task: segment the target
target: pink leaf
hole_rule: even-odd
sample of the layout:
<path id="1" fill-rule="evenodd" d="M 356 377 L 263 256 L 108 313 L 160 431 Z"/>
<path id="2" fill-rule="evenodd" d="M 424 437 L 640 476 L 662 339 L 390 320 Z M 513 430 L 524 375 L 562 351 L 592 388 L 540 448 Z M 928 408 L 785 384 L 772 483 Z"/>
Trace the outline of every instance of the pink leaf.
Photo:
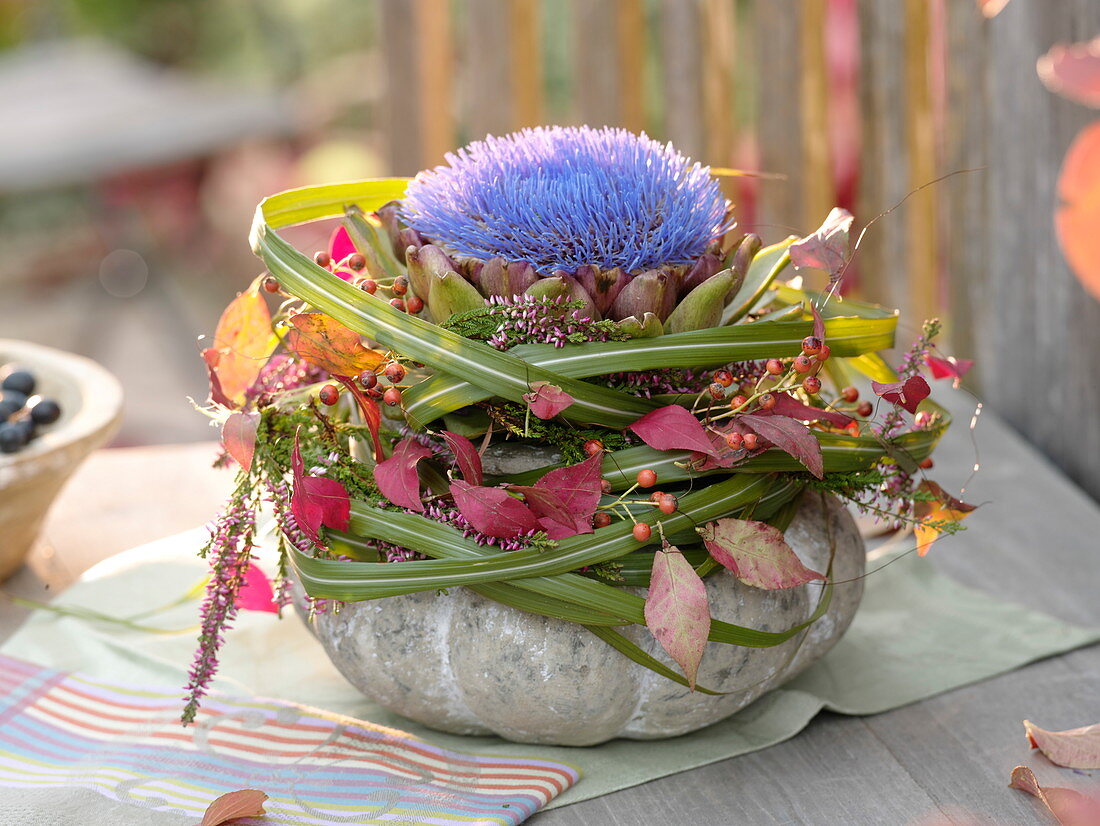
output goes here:
<path id="1" fill-rule="evenodd" d="M 245 472 L 250 469 L 254 453 L 259 418 L 259 414 L 253 413 L 234 412 L 227 419 L 223 425 L 221 434 L 223 447 Z"/>
<path id="2" fill-rule="evenodd" d="M 994 17 L 1001 12 L 1010 0 L 977 0 L 977 4 L 980 11 L 985 18 L 990 19 Z"/>
<path id="3" fill-rule="evenodd" d="M 592 519 L 601 496 L 602 454 L 596 454 L 579 463 L 549 471 L 532 487 L 513 486 L 511 490 L 522 493 L 550 539 L 561 539 L 592 531 Z"/>
<path id="4" fill-rule="evenodd" d="M 1040 750 L 1051 762 L 1063 767 L 1087 770 L 1092 769 L 1100 769 L 1100 724 L 1063 731 L 1048 731 L 1040 728 L 1026 719 L 1023 723 L 1031 747 Z"/>
<path id="5" fill-rule="evenodd" d="M 291 511 L 298 525 L 315 543 L 319 542 L 319 530 L 322 525 L 339 530 L 347 530 L 350 519 L 350 497 L 342 484 L 335 480 L 321 477 L 308 477 L 304 475 L 298 435 L 296 433 L 292 457 L 294 488 L 291 499 Z"/>
<path id="6" fill-rule="evenodd" d="M 543 420 L 550 419 L 562 412 L 574 403 L 574 398 L 557 386 L 544 381 L 536 381 L 530 385 L 532 392 L 523 395 L 523 399 L 527 402 L 533 414 Z"/>
<path id="7" fill-rule="evenodd" d="M 592 533 L 591 516 L 588 521 L 583 521 L 570 510 L 560 495 L 553 490 L 531 486 L 509 486 L 509 490 L 523 495 L 527 505 L 535 515 L 539 524 L 550 539 L 558 540 L 584 533 Z"/>
<path id="8" fill-rule="evenodd" d="M 406 438 L 397 443 L 390 458 L 377 464 L 374 470 L 375 481 L 383 496 L 395 505 L 423 512 L 424 506 L 421 500 L 419 477 L 417 467 L 419 461 L 432 455 L 432 451 L 412 438 Z"/>
<path id="9" fill-rule="evenodd" d="M 702 425 L 689 410 L 678 405 L 670 405 L 649 412 L 629 426 L 648 446 L 658 450 L 670 450 L 679 449 L 695 451 L 711 456 L 716 456 L 715 448 Z"/>
<path id="10" fill-rule="evenodd" d="M 705 583 L 678 549 L 666 543 L 654 556 L 650 585 L 644 608 L 646 625 L 662 647 L 683 670 L 693 690 L 697 674 L 706 645 L 711 623 L 709 604 Z"/>
<path id="11" fill-rule="evenodd" d="M 329 239 L 329 252 L 334 266 L 357 251 L 346 228 L 341 225 L 334 230 Z M 339 270 L 334 274 L 346 281 L 353 281 L 354 274 L 345 270 Z"/>
<path id="12" fill-rule="evenodd" d="M 952 356 L 941 358 L 930 355 L 926 355 L 925 359 L 930 369 L 932 375 L 934 379 L 953 378 L 953 387 L 958 388 L 961 378 L 974 366 L 974 360 L 958 359 Z"/>
<path id="13" fill-rule="evenodd" d="M 783 533 L 775 527 L 759 521 L 724 518 L 707 524 L 699 531 L 712 557 L 747 585 L 768 590 L 792 588 L 814 580 L 824 580 L 824 576 L 805 567 L 796 554 L 786 542 Z"/>
<path id="14" fill-rule="evenodd" d="M 776 403 L 770 411 L 759 414 L 760 415 L 776 414 L 806 421 L 826 421 L 838 427 L 845 427 L 852 421 L 851 417 L 837 411 L 830 411 L 803 404 L 786 393 L 773 393 Z"/>
<path id="15" fill-rule="evenodd" d="M 1100 801 L 1071 788 L 1041 786 L 1031 769 L 1025 766 L 1017 766 L 1012 772 L 1009 787 L 1023 791 L 1037 798 L 1055 818 L 1060 826 L 1097 826 L 1100 822 Z"/>
<path id="16" fill-rule="evenodd" d="M 1100 108 L 1100 36 L 1090 41 L 1071 44 L 1056 44 L 1038 60 L 1036 68 L 1040 79 L 1049 90 L 1071 101 L 1095 108 Z"/>
<path id="17" fill-rule="evenodd" d="M 279 613 L 277 607 L 271 582 L 257 565 L 250 563 L 246 571 L 245 577 L 237 597 L 236 603 L 239 608 L 253 611 Z"/>
<path id="18" fill-rule="evenodd" d="M 207 368 L 210 387 L 209 402 L 231 409 L 237 407 L 236 403 L 229 399 L 222 386 L 217 370 L 220 360 L 220 351 L 215 348 L 207 348 L 202 351 L 201 355 Z"/>
<path id="19" fill-rule="evenodd" d="M 830 275 L 830 282 L 837 280 L 846 264 L 849 250 L 849 234 L 853 218 L 852 214 L 845 209 L 834 207 L 818 230 L 794 243 L 789 248 L 791 262 L 797 269 L 810 268 L 823 270 Z"/>
<path id="20" fill-rule="evenodd" d="M 930 388 L 926 380 L 920 376 L 914 376 L 906 380 L 890 383 L 882 383 L 872 380 L 872 388 L 875 394 L 887 401 L 899 405 L 912 414 L 916 413 L 919 403 L 930 395 Z"/>
<path id="21" fill-rule="evenodd" d="M 220 826 L 231 820 L 242 818 L 255 818 L 262 817 L 265 813 L 263 806 L 264 802 L 268 799 L 268 795 L 261 791 L 252 789 L 246 789 L 230 792 L 220 796 L 212 802 L 206 810 L 199 826 Z"/>
<path id="22" fill-rule="evenodd" d="M 457 464 L 464 480 L 473 485 L 481 486 L 483 479 L 483 468 L 480 454 L 469 439 L 449 431 L 443 430 L 442 435 L 448 447 L 454 455 Z"/>
<path id="23" fill-rule="evenodd" d="M 451 491 L 458 509 L 476 530 L 488 536 L 500 538 L 512 538 L 541 529 L 534 513 L 526 504 L 511 496 L 503 488 L 474 486 L 458 479 L 451 482 Z"/>
<path id="24" fill-rule="evenodd" d="M 810 309 L 813 319 L 813 335 L 824 343 L 826 339 L 825 332 L 826 334 L 825 322 L 818 308 L 811 299 L 809 302 Z"/>
<path id="25" fill-rule="evenodd" d="M 820 444 L 808 427 L 800 422 L 786 416 L 741 414 L 737 419 L 749 427 L 757 434 L 797 459 L 817 478 L 823 478 L 824 470 Z"/>

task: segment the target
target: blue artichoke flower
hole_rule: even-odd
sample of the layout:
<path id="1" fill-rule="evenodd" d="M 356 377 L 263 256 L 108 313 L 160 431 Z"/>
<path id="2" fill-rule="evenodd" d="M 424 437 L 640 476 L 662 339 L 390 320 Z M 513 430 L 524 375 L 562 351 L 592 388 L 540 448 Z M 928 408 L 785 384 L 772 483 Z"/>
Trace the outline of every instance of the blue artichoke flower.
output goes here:
<path id="1" fill-rule="evenodd" d="M 488 137 L 446 156 L 447 164 L 421 172 L 409 185 L 399 214 L 415 231 L 458 256 L 487 260 L 495 257 L 530 263 L 538 274 L 546 276 L 560 269 L 571 273 L 586 265 L 635 273 L 666 264 L 688 264 L 703 254 L 709 244 L 728 230 L 727 202 L 707 168 L 691 161 L 672 147 L 622 129 L 578 127 L 538 127 L 500 137 Z"/>

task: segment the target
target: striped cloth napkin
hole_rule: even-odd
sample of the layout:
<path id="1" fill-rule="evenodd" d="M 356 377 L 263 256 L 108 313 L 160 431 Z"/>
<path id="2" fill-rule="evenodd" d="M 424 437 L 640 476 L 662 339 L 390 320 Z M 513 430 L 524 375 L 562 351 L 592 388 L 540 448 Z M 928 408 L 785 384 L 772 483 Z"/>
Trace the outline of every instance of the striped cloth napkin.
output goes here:
<path id="1" fill-rule="evenodd" d="M 181 691 L 109 684 L 0 655 L 0 823 L 30 826 L 197 823 L 212 800 L 229 791 L 254 787 L 269 795 L 264 818 L 236 823 L 312 825 L 353 824 L 518 824 L 579 780 L 577 769 L 563 763 L 540 759 L 491 757 L 439 748 L 401 731 L 283 701 L 210 695 L 193 726 L 180 726 Z"/>

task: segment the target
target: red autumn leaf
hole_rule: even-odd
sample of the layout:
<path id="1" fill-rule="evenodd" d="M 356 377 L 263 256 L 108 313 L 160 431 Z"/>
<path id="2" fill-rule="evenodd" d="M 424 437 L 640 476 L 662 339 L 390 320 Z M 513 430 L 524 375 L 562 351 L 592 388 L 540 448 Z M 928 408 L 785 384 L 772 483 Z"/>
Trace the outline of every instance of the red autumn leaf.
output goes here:
<path id="1" fill-rule="evenodd" d="M 480 454 L 469 439 L 463 436 L 444 430 L 442 435 L 448 447 L 454 456 L 457 464 L 464 480 L 473 485 L 481 486 L 483 479 L 483 468 Z"/>
<path id="2" fill-rule="evenodd" d="M 913 515 L 919 522 L 914 529 L 919 557 L 926 555 L 942 531 L 943 523 L 956 523 L 961 521 L 978 507 L 964 502 L 948 494 L 937 482 L 925 479 L 918 487 L 918 491 L 931 495 L 933 499 L 914 502 Z"/>
<path id="3" fill-rule="evenodd" d="M 1071 101 L 1095 108 L 1100 108 L 1100 36 L 1090 41 L 1067 44 L 1056 44 L 1044 55 L 1038 59 L 1036 67 L 1040 79 L 1049 90 Z"/>
<path id="4" fill-rule="evenodd" d="M 825 580 L 824 575 L 807 568 L 786 541 L 782 532 L 773 526 L 758 521 L 724 518 L 706 524 L 699 532 L 711 556 L 744 583 L 753 587 L 769 590 L 792 588 L 816 580 Z"/>
<path id="5" fill-rule="evenodd" d="M 1058 182 L 1059 205 L 1055 214 L 1055 226 L 1060 247 L 1070 268 L 1087 291 L 1100 301 L 1100 233 L 1095 232 L 1100 223 L 1100 122 L 1096 122 L 1084 128 L 1073 141 L 1064 159 Z"/>
<path id="6" fill-rule="evenodd" d="M 826 410 L 803 404 L 786 393 L 773 393 L 776 403 L 770 411 L 763 411 L 757 415 L 780 415 L 804 421 L 826 421 L 838 427 L 845 427 L 852 422 L 852 418 L 840 412 L 832 410 Z"/>
<path id="7" fill-rule="evenodd" d="M 1074 789 L 1058 787 L 1042 787 L 1030 768 L 1023 766 L 1017 766 L 1012 773 L 1009 787 L 1023 791 L 1037 798 L 1055 818 L 1060 826 L 1097 826 L 1100 822 L 1100 802 Z"/>
<path id="8" fill-rule="evenodd" d="M 217 367 L 220 360 L 219 351 L 214 348 L 206 348 L 200 353 L 207 368 L 210 387 L 209 402 L 231 409 L 237 406 L 224 392 L 217 371 Z"/>
<path id="9" fill-rule="evenodd" d="M 384 354 L 365 347 L 357 334 L 334 319 L 321 313 L 300 313 L 289 318 L 293 327 L 287 332 L 285 342 L 288 348 L 300 358 L 332 374 L 347 377 L 354 377 L 367 370 L 374 370 L 384 360 Z"/>
<path id="10" fill-rule="evenodd" d="M 259 417 L 258 413 L 233 412 L 223 424 L 221 433 L 223 447 L 245 472 L 250 469 L 254 453 Z"/>
<path id="11" fill-rule="evenodd" d="M 1052 762 L 1063 767 L 1079 769 L 1100 769 L 1100 724 L 1062 731 L 1048 731 L 1040 728 L 1026 719 L 1023 723 L 1031 747 L 1038 749 Z"/>
<path id="12" fill-rule="evenodd" d="M 961 378 L 974 366 L 974 360 L 958 359 L 952 356 L 941 358 L 929 354 L 924 358 L 934 379 L 953 378 L 953 387 L 958 388 Z"/>
<path id="13" fill-rule="evenodd" d="M 278 607 L 275 602 L 274 592 L 270 581 L 260 568 L 251 562 L 246 571 L 245 577 L 236 599 L 236 605 L 241 609 L 263 612 L 278 613 Z"/>
<path id="14" fill-rule="evenodd" d="M 530 407 L 531 413 L 537 417 L 544 420 L 550 419 L 562 412 L 574 403 L 574 398 L 557 386 L 545 381 L 536 381 L 530 385 L 532 392 L 523 395 L 523 399 Z"/>
<path id="15" fill-rule="evenodd" d="M 420 484 L 417 466 L 420 460 L 432 455 L 432 450 L 410 437 L 402 440 L 396 444 L 391 457 L 377 464 L 374 470 L 374 479 L 380 491 L 389 501 L 396 505 L 418 511 L 424 510 L 420 492 Z"/>
<path id="16" fill-rule="evenodd" d="M 655 553 L 649 590 L 644 607 L 644 615 L 647 627 L 666 652 L 679 664 L 693 689 L 711 625 L 709 602 L 704 582 L 679 550 L 665 542 L 663 549 Z"/>
<path id="17" fill-rule="evenodd" d="M 212 385 L 212 400 L 216 392 L 231 403 L 225 406 L 239 406 L 243 401 L 247 390 L 255 381 L 279 340 L 272 331 L 270 314 L 265 301 L 256 289 L 250 289 L 236 297 L 222 313 L 215 332 L 213 346 L 202 353 L 209 370 L 217 376 L 217 389 Z"/>
<path id="18" fill-rule="evenodd" d="M 542 530 L 546 532 L 548 539 L 558 540 L 584 533 L 592 533 L 591 516 L 587 522 L 579 519 L 568 507 L 560 495 L 555 491 L 535 486 L 524 486 L 510 485 L 507 490 L 523 495 L 527 505 L 534 514 Z"/>
<path id="19" fill-rule="evenodd" d="M 346 228 L 340 224 L 332 233 L 329 238 L 328 249 L 330 255 L 334 263 L 338 263 L 348 256 L 358 251 L 357 250 Z"/>
<path id="20" fill-rule="evenodd" d="M 366 396 L 358 381 L 349 377 L 337 375 L 333 377 L 342 384 L 354 398 L 360 411 L 363 421 L 367 428 L 372 440 L 374 451 L 374 458 L 376 462 L 382 462 L 385 457 L 380 435 L 381 421 L 381 409 L 376 401 Z"/>
<path id="21" fill-rule="evenodd" d="M 824 320 L 818 308 L 812 300 L 808 302 L 813 319 L 813 335 L 824 343 L 826 340 L 826 330 Z"/>
<path id="22" fill-rule="evenodd" d="M 350 498 L 347 491 L 339 481 L 330 478 L 305 476 L 298 435 L 296 433 L 292 456 L 292 466 L 294 485 L 291 501 L 291 511 L 298 525 L 315 543 L 319 541 L 319 530 L 322 525 L 339 530 L 347 530 L 350 519 Z"/>
<path id="23" fill-rule="evenodd" d="M 820 444 L 810 429 L 801 422 L 786 416 L 747 414 L 741 414 L 736 418 L 757 434 L 785 452 L 797 459 L 817 478 L 823 478 L 824 471 L 822 454 Z"/>
<path id="24" fill-rule="evenodd" d="M 522 493 L 550 539 L 560 539 L 593 531 L 591 521 L 601 497 L 602 455 L 596 454 L 576 464 L 552 470 L 542 476 L 533 487 L 512 486 L 512 490 Z"/>
<path id="25" fill-rule="evenodd" d="M 912 414 L 916 413 L 919 403 L 930 395 L 930 388 L 926 380 L 920 376 L 914 376 L 905 380 L 891 383 L 882 383 L 872 380 L 872 388 L 875 394 L 889 402 L 899 405 Z"/>
<path id="26" fill-rule="evenodd" d="M 711 456 L 716 456 L 715 448 L 702 425 L 690 411 L 678 405 L 669 405 L 649 412 L 627 427 L 639 436 L 648 446 L 658 450 L 671 450 L 678 449 L 695 451 Z"/>
<path id="27" fill-rule="evenodd" d="M 476 530 L 488 536 L 500 538 L 512 538 L 541 529 L 535 515 L 529 507 L 518 499 L 510 496 L 503 488 L 474 486 L 460 480 L 453 480 L 450 488 L 458 509 Z"/>
<path id="28" fill-rule="evenodd" d="M 792 244 L 789 249 L 791 263 L 798 269 L 809 268 L 823 270 L 829 274 L 831 283 L 839 278 L 847 261 L 849 249 L 849 234 L 853 219 L 852 214 L 843 208 L 834 207 L 821 226 L 814 233 L 799 240 Z"/>
<path id="29" fill-rule="evenodd" d="M 234 819 L 243 818 L 262 817 L 265 813 L 263 805 L 269 796 L 261 791 L 253 789 L 245 789 L 227 793 L 214 800 L 207 808 L 199 826 L 220 826 Z"/>

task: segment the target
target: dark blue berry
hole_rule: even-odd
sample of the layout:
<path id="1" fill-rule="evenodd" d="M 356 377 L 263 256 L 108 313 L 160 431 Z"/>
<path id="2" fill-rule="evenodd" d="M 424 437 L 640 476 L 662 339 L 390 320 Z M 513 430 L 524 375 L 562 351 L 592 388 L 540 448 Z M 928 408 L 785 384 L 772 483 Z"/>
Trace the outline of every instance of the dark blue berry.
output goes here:
<path id="1" fill-rule="evenodd" d="M 4 400 L 0 402 L 0 423 L 6 422 L 10 417 L 21 408 L 14 403 Z"/>
<path id="2" fill-rule="evenodd" d="M 28 418 L 23 418 L 12 423 L 15 427 L 19 429 L 23 436 L 24 444 L 28 443 L 34 438 L 36 426 L 32 419 Z"/>
<path id="3" fill-rule="evenodd" d="M 32 373 L 26 370 L 16 369 L 9 373 L 0 383 L 0 389 L 15 391 L 27 396 L 31 395 L 34 391 L 36 383 L 35 378 Z"/>
<path id="4" fill-rule="evenodd" d="M 26 394 L 13 390 L 4 390 L 0 392 L 0 401 L 14 406 L 16 411 L 20 410 L 26 405 L 28 398 Z"/>
<path id="5" fill-rule="evenodd" d="M 0 426 L 0 452 L 9 454 L 14 453 L 23 447 L 28 442 L 23 428 L 16 423 L 5 423 Z"/>
<path id="6" fill-rule="evenodd" d="M 59 404 L 55 400 L 47 398 L 40 398 L 31 409 L 31 418 L 36 425 L 47 425 L 55 423 L 61 417 L 61 409 Z"/>

